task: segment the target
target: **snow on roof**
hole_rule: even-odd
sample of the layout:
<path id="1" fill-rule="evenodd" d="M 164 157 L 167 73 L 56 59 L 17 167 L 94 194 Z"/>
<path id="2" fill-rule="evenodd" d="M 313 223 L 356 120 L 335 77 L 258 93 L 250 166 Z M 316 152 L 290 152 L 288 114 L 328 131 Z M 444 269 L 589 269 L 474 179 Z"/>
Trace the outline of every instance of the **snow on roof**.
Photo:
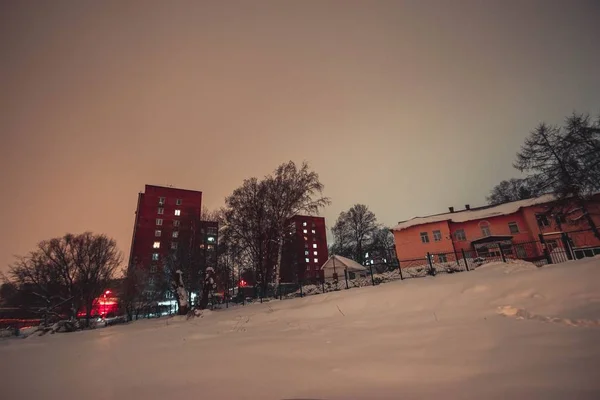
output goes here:
<path id="1" fill-rule="evenodd" d="M 535 198 L 523 200 L 492 206 L 486 206 L 448 213 L 434 215 L 423 217 L 415 217 L 406 221 L 401 222 L 391 229 L 394 231 L 400 231 L 414 226 L 443 221 L 459 222 L 463 222 L 512 214 L 517 212 L 522 208 L 530 206 L 548 203 L 555 200 L 554 194 L 546 194 Z"/>
<path id="2" fill-rule="evenodd" d="M 354 261 L 350 259 L 337 255 L 333 255 L 325 262 L 321 268 L 321 270 L 338 268 L 341 270 L 346 269 L 351 272 L 365 271 L 367 268 Z"/>

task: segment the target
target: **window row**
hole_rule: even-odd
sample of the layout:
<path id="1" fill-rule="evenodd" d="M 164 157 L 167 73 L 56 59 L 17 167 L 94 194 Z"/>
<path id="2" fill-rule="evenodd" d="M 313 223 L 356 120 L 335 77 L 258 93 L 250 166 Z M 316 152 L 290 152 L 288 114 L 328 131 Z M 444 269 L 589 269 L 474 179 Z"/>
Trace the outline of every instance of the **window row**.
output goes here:
<path id="1" fill-rule="evenodd" d="M 481 237 L 488 237 L 492 235 L 490 223 L 486 221 L 479 222 L 479 227 L 481 231 Z M 454 232 L 454 240 L 459 241 L 466 241 L 467 239 L 466 234 L 464 229 L 459 229 Z M 519 225 L 515 222 L 509 222 L 508 226 L 510 234 L 516 234 L 520 233 Z M 430 243 L 429 233 L 427 232 L 420 232 L 421 243 Z M 438 242 L 442 240 L 442 235 L 440 230 L 435 230 L 432 232 L 434 241 Z"/>
<path id="2" fill-rule="evenodd" d="M 319 258 L 314 258 L 313 261 L 315 264 L 319 262 L 318 259 Z M 305 258 L 305 262 L 308 263 L 310 262 L 310 258 Z"/>
<path id="3" fill-rule="evenodd" d="M 163 219 L 161 218 L 157 218 L 156 221 L 156 225 L 158 226 L 162 226 L 163 224 Z M 180 220 L 173 220 L 173 226 L 175 227 L 179 227 L 180 225 Z"/>
<path id="4" fill-rule="evenodd" d="M 159 207 L 157 211 L 157 214 L 162 215 L 164 214 L 164 209 L 163 207 Z M 179 209 L 175 209 L 174 211 L 174 215 L 176 216 L 180 216 L 181 214 L 181 210 Z"/>
<path id="5" fill-rule="evenodd" d="M 153 244 L 153 248 L 155 249 L 159 249 L 161 246 L 161 242 L 157 241 L 156 240 Z M 171 242 L 171 249 L 175 250 L 176 249 L 178 248 L 178 243 L 176 242 Z"/>
<path id="6" fill-rule="evenodd" d="M 165 205 L 166 203 L 166 198 L 164 197 L 159 197 L 159 201 L 158 204 L 161 205 Z M 176 205 L 181 205 L 182 203 L 182 199 L 176 199 Z"/>
<path id="7" fill-rule="evenodd" d="M 155 230 L 155 237 L 161 237 L 162 235 L 162 231 L 160 230 Z M 173 231 L 172 233 L 172 237 L 174 238 L 178 238 L 179 234 L 179 231 Z"/>

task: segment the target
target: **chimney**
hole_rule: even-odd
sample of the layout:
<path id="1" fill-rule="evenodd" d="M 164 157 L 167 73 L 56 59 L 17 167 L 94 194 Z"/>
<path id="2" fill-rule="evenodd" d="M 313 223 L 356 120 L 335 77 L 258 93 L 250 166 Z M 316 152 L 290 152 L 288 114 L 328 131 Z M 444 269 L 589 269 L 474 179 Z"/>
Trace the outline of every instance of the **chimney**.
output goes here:
<path id="1" fill-rule="evenodd" d="M 454 213 L 454 207 L 449 207 L 449 209 L 450 213 Z"/>
<path id="2" fill-rule="evenodd" d="M 470 205 L 468 204 L 466 204 L 465 207 L 466 210 L 470 210 Z"/>

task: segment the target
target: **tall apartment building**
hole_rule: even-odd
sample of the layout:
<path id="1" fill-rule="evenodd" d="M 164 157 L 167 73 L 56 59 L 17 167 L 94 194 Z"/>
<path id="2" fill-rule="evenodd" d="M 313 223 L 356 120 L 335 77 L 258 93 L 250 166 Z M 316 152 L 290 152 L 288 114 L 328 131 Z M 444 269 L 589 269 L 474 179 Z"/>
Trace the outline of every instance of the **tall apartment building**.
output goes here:
<path id="1" fill-rule="evenodd" d="M 325 222 L 325 218 L 312 216 L 296 215 L 290 221 L 290 232 L 284 243 L 281 266 L 281 276 L 282 282 L 294 282 L 315 279 L 320 279 L 322 276 L 321 266 L 328 260 L 328 253 Z"/>
<path id="2" fill-rule="evenodd" d="M 201 221 L 202 192 L 198 191 L 169 187 L 146 185 L 143 193 L 139 192 L 129 262 L 134 265 L 148 269 L 152 272 L 160 270 L 167 255 L 177 250 L 182 244 L 196 246 L 204 250 L 203 258 L 207 266 L 216 264 L 216 250 L 218 226 L 216 222 Z"/>

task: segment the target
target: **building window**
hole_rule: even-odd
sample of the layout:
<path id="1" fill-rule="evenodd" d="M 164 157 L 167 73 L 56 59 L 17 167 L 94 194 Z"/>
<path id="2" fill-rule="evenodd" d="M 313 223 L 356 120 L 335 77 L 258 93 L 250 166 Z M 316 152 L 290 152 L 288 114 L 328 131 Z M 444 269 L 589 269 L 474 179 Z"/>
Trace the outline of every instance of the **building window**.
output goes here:
<path id="1" fill-rule="evenodd" d="M 490 224 L 486 221 L 483 221 L 479 224 L 481 231 L 483 237 L 487 237 L 491 236 Z"/>
<path id="2" fill-rule="evenodd" d="M 162 234 L 161 230 L 155 230 L 155 237 L 161 237 L 161 232 Z"/>
<path id="3" fill-rule="evenodd" d="M 178 238 L 179 234 L 179 231 L 173 231 L 172 233 L 172 237 L 174 238 Z"/>
<path id="4" fill-rule="evenodd" d="M 155 273 L 157 269 L 156 265 L 152 264 L 154 265 L 151 265 L 150 270 L 151 273 Z"/>
<path id="5" fill-rule="evenodd" d="M 447 262 L 447 258 L 446 254 L 439 254 L 438 256 L 440 264 L 441 263 L 445 263 Z"/>
<path id="6" fill-rule="evenodd" d="M 306 227 L 307 226 L 307 222 L 303 222 L 303 226 Z"/>
<path id="7" fill-rule="evenodd" d="M 207 234 L 212 235 L 217 235 L 217 228 L 213 227 L 208 227 L 207 230 Z"/>
<path id="8" fill-rule="evenodd" d="M 306 266 L 306 271 L 310 271 L 311 270 L 311 266 L 309 265 Z"/>
<path id="9" fill-rule="evenodd" d="M 517 234 L 520 232 L 519 229 L 518 224 L 515 222 L 509 222 L 508 225 L 509 229 L 511 234 Z"/>
<path id="10" fill-rule="evenodd" d="M 176 242 L 172 242 L 171 245 L 171 249 L 175 250 L 176 249 L 178 248 L 178 243 Z"/>
<path id="11" fill-rule="evenodd" d="M 315 249 L 317 248 L 317 244 L 315 242 L 313 245 L 314 250 Z"/>
<path id="12" fill-rule="evenodd" d="M 313 233 L 311 234 L 316 234 L 316 232 L 313 228 L 311 232 Z"/>
<path id="13" fill-rule="evenodd" d="M 439 242 L 437 241 L 441 241 L 442 238 L 441 231 L 437 230 L 434 230 L 433 233 L 434 241 Z"/>
<path id="14" fill-rule="evenodd" d="M 307 234 L 308 231 L 306 230 L 308 229 L 304 229 L 303 232 L 305 234 Z"/>
<path id="15" fill-rule="evenodd" d="M 182 203 L 182 199 L 176 199 L 176 205 L 181 205 Z"/>
<path id="16" fill-rule="evenodd" d="M 319 252 L 315 251 L 313 252 L 314 256 L 317 256 L 319 254 L 317 253 Z"/>
<path id="17" fill-rule="evenodd" d="M 164 208 L 160 207 L 159 206 L 157 213 L 160 215 L 164 214 Z"/>
<path id="18" fill-rule="evenodd" d="M 305 262 L 308 263 L 310 262 L 309 258 L 305 258 Z"/>
<path id="19" fill-rule="evenodd" d="M 181 210 L 177 209 L 174 211 L 174 215 L 176 216 L 180 216 L 181 214 Z"/>
<path id="20" fill-rule="evenodd" d="M 427 232 L 422 232 L 421 231 L 420 236 L 422 243 L 429 243 L 429 239 L 428 234 Z"/>
<path id="21" fill-rule="evenodd" d="M 152 260 L 154 261 L 158 261 L 159 259 L 159 254 L 157 253 L 153 253 L 152 256 Z"/>
<path id="22" fill-rule="evenodd" d="M 210 243 L 214 243 L 216 239 L 214 238 L 216 237 L 210 236 L 207 239 L 207 241 Z"/>
<path id="23" fill-rule="evenodd" d="M 157 226 L 161 226 L 163 223 L 163 219 L 159 218 L 156 219 L 156 224 Z"/>
<path id="24" fill-rule="evenodd" d="M 456 231 L 455 230 L 454 236 L 455 234 L 455 239 L 458 241 L 466 241 L 466 235 L 464 229 L 460 229 Z"/>
<path id="25" fill-rule="evenodd" d="M 536 214 L 536 219 L 539 227 L 542 228 L 550 226 L 549 220 L 548 219 L 546 215 L 542 214 Z"/>
<path id="26" fill-rule="evenodd" d="M 173 220 L 173 226 L 175 227 L 179 227 L 180 225 L 180 221 L 178 220 Z"/>
<path id="27" fill-rule="evenodd" d="M 159 197 L 159 205 L 164 205 L 165 203 L 165 199 L 166 201 L 165 197 Z"/>
<path id="28" fill-rule="evenodd" d="M 305 250 L 305 255 L 308 256 L 309 255 L 309 251 L 307 250 Z"/>
<path id="29" fill-rule="evenodd" d="M 153 248 L 157 249 L 160 248 L 160 242 L 157 241 L 153 243 Z"/>
<path id="30" fill-rule="evenodd" d="M 304 240 L 307 241 L 308 239 L 308 237 L 306 236 L 304 236 Z"/>
<path id="31" fill-rule="evenodd" d="M 314 263 L 318 263 L 318 258 L 314 258 L 313 261 L 314 259 Z"/>
<path id="32" fill-rule="evenodd" d="M 314 241 L 316 241 L 316 237 L 314 235 L 312 239 Z"/>

